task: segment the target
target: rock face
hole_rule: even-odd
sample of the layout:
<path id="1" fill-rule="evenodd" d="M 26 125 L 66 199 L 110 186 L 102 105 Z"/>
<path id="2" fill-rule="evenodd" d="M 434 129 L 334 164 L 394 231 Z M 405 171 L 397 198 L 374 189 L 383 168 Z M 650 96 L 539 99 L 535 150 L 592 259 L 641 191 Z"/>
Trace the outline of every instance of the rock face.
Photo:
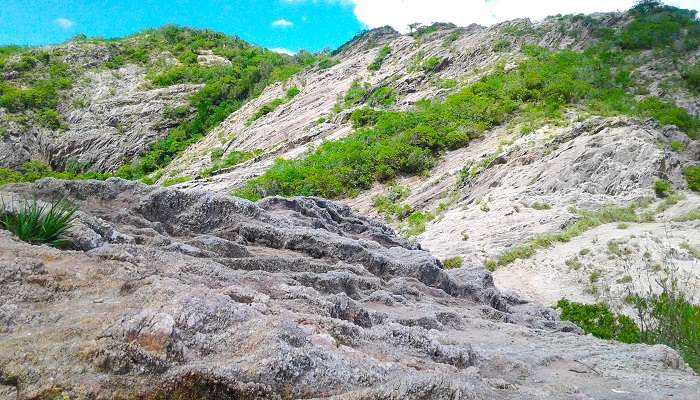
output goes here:
<path id="1" fill-rule="evenodd" d="M 664 346 L 625 345 L 580 335 L 572 325 L 560 322 L 553 311 L 497 292 L 490 275 L 479 269 L 444 270 L 440 262 L 428 253 L 395 235 L 389 227 L 354 214 L 347 206 L 319 199 L 266 199 L 257 204 L 209 192 L 160 189 L 120 180 L 68 182 L 47 179 L 31 185 L 6 186 L 0 192 L 6 209 L 23 196 L 36 195 L 42 202 L 64 198 L 80 206 L 79 218 L 70 234 L 76 249 L 60 250 L 26 244 L 0 230 L 0 394 L 5 398 L 140 398 L 279 399 L 306 398 L 373 399 L 571 399 L 596 398 L 627 399 L 694 399 L 700 390 L 700 382 L 674 351 Z"/>
<path id="2" fill-rule="evenodd" d="M 526 44 L 541 46 L 550 50 L 565 49 L 579 50 L 588 46 L 593 40 L 591 28 L 580 23 L 549 18 L 543 22 L 534 23 L 525 19 L 514 20 L 488 27 L 476 25 L 461 27 L 445 24 L 436 24 L 436 31 L 414 36 L 401 35 L 387 27 L 373 30 L 357 38 L 339 49 L 335 57 L 338 64 L 326 69 L 310 69 L 297 74 L 289 82 L 268 86 L 260 96 L 233 113 L 202 140 L 189 148 L 163 171 L 161 182 L 176 176 L 195 176 L 212 163 L 211 150 L 222 147 L 226 152 L 262 150 L 262 154 L 232 170 L 214 176 L 185 183 L 181 187 L 205 188 L 224 193 L 241 186 L 248 180 L 265 172 L 276 158 L 296 159 L 325 140 L 336 140 L 352 132 L 349 116 L 354 107 L 348 107 L 338 112 L 335 108 L 355 81 L 368 84 L 370 93 L 382 87 L 388 87 L 396 93 L 397 102 L 391 109 L 408 110 L 419 100 L 446 97 L 453 89 L 474 81 L 494 68 L 499 62 L 511 67 L 522 57 L 521 46 Z M 260 108 L 276 99 L 285 98 L 286 90 L 293 86 L 301 90 L 299 94 L 252 124 L 247 122 Z M 596 15 L 602 26 L 613 26 L 620 23 L 621 13 Z M 389 46 L 390 51 L 376 72 L 368 69 L 384 46 Z M 430 59 L 439 59 L 438 66 L 431 70 L 422 69 L 423 62 Z M 498 43 L 507 43 L 505 47 L 499 48 Z"/>
<path id="3" fill-rule="evenodd" d="M 110 60 L 110 52 L 105 44 L 70 42 L 64 45 L 46 48 L 77 72 L 73 88 L 62 93 L 58 109 L 66 124 L 64 129 L 54 130 L 20 121 L 15 118 L 5 118 L 3 122 L 5 134 L 0 136 L 0 167 L 18 169 L 29 160 L 39 160 L 51 165 L 56 170 L 63 170 L 68 162 L 76 162 L 97 171 L 114 171 L 120 166 L 136 160 L 149 150 L 151 144 L 167 135 L 168 131 L 181 122 L 167 116 L 167 110 L 182 107 L 186 117 L 193 113 L 188 108 L 188 98 L 202 86 L 194 84 L 183 84 L 153 89 L 146 79 L 146 67 L 130 64 L 111 70 L 104 69 L 104 63 Z M 5 113 L 0 107 L 0 118 Z M 154 54 L 153 59 L 163 57 Z"/>

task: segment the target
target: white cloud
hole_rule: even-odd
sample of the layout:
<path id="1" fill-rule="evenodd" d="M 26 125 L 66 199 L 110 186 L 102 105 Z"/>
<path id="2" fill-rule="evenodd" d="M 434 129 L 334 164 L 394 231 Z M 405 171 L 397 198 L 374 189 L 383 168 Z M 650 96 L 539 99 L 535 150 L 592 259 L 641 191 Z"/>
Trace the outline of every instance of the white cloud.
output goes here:
<path id="1" fill-rule="evenodd" d="M 269 50 L 273 52 L 284 54 L 292 56 L 296 54 L 294 51 L 284 48 L 270 48 Z"/>
<path id="2" fill-rule="evenodd" d="M 628 9 L 635 4 L 636 0 L 590 0 L 584 1 L 572 0 L 414 0 L 351 0 L 354 4 L 354 12 L 359 21 L 370 28 L 389 25 L 402 32 L 407 32 L 409 23 L 418 22 L 426 24 L 434 22 L 451 22 L 462 27 L 473 23 L 488 25 L 517 18 L 527 18 L 539 20 L 551 15 L 602 12 Z M 670 0 L 665 3 L 685 8 L 700 9 L 700 0 Z M 301 0 L 290 0 L 297 2 Z"/>
<path id="3" fill-rule="evenodd" d="M 272 26 L 278 28 L 289 28 L 293 27 L 294 24 L 290 21 L 285 19 L 277 19 L 271 23 Z"/>
<path id="4" fill-rule="evenodd" d="M 54 20 L 54 23 L 61 28 L 67 30 L 73 27 L 74 26 L 74 22 L 66 18 L 62 17 L 61 17 Z"/>

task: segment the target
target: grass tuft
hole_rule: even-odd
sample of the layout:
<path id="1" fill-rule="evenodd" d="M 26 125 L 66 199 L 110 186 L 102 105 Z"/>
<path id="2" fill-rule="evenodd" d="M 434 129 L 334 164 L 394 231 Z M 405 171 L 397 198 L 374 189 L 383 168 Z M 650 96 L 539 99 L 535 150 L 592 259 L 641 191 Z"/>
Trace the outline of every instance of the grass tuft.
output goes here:
<path id="1" fill-rule="evenodd" d="M 20 239 L 31 244 L 46 244 L 53 247 L 63 247 L 71 243 L 65 238 L 65 234 L 74 221 L 77 208 L 62 200 L 49 204 L 41 204 L 35 199 L 31 201 L 24 200 L 18 210 L 9 212 L 5 211 L 0 215 L 0 227 L 13 233 Z M 3 204 L 2 210 L 7 210 L 7 207 Z"/>

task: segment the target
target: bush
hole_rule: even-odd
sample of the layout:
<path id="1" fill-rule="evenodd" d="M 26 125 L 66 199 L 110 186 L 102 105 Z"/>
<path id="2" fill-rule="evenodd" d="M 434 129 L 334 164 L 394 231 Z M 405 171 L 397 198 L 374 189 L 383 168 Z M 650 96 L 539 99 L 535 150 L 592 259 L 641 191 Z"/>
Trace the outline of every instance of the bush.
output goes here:
<path id="1" fill-rule="evenodd" d="M 70 205 L 63 201 L 42 205 L 36 200 L 30 201 L 25 200 L 19 209 L 11 212 L 6 211 L 0 214 L 0 227 L 14 233 L 20 239 L 31 244 L 46 244 L 55 247 L 62 247 L 69 244 L 64 235 L 73 222 L 77 208 Z M 8 209 L 4 203 L 2 210 Z"/>
<path id="2" fill-rule="evenodd" d="M 663 198 L 668 196 L 672 192 L 672 188 L 669 182 L 665 180 L 659 180 L 655 182 L 654 189 L 657 196 Z"/>
<path id="3" fill-rule="evenodd" d="M 298 95 L 300 93 L 300 89 L 298 89 L 295 85 L 287 90 L 286 95 L 288 99 L 291 99 Z"/>
<path id="4" fill-rule="evenodd" d="M 283 99 L 276 99 L 271 102 L 264 105 L 259 109 L 246 121 L 246 125 L 250 125 L 257 120 L 268 114 L 272 112 L 281 105 L 287 102 Z"/>
<path id="5" fill-rule="evenodd" d="M 421 64 L 421 69 L 426 72 L 431 72 L 436 70 L 438 66 L 442 63 L 442 59 L 438 57 L 431 57 L 427 59 Z"/>
<path id="6" fill-rule="evenodd" d="M 369 92 L 369 84 L 365 83 L 362 83 L 358 81 L 354 81 L 351 86 L 346 93 L 343 99 L 344 105 L 346 107 L 351 107 L 363 103 L 367 97 Z"/>
<path id="7" fill-rule="evenodd" d="M 670 146 L 672 150 L 679 153 L 683 151 L 685 147 L 683 143 L 678 141 L 672 141 L 671 145 Z"/>
<path id="8" fill-rule="evenodd" d="M 192 180 L 192 177 L 188 176 L 181 176 L 183 177 L 178 177 L 169 179 L 163 182 L 162 185 L 164 187 L 168 187 L 183 183 L 188 182 Z"/>
<path id="9" fill-rule="evenodd" d="M 684 172 L 686 178 L 688 186 L 692 191 L 700 192 L 700 166 L 695 166 L 687 168 Z"/>
<path id="10" fill-rule="evenodd" d="M 396 95 L 394 90 L 390 87 L 382 86 L 372 92 L 367 101 L 367 105 L 371 107 L 390 107 L 396 103 Z"/>
<path id="11" fill-rule="evenodd" d="M 385 45 L 385 46 L 381 48 L 374 60 L 368 67 L 368 70 L 373 71 L 377 71 L 381 69 L 381 66 L 386 57 L 391 53 L 391 48 L 387 45 Z"/>
<path id="12" fill-rule="evenodd" d="M 62 126 L 62 120 L 60 116 L 56 111 L 49 109 L 44 109 L 38 113 L 38 117 L 37 118 L 40 125 L 46 128 L 54 130 L 59 130 Z"/>
<path id="13" fill-rule="evenodd" d="M 443 263 L 444 269 L 452 269 L 461 268 L 463 264 L 463 258 L 458 256 L 454 257 L 443 260 Z"/>
<path id="14" fill-rule="evenodd" d="M 210 167 L 200 172 L 200 175 L 205 177 L 217 174 L 219 172 L 225 169 L 230 168 L 253 158 L 260 153 L 258 151 L 252 152 L 232 151 L 225 159 L 221 160 L 223 156 L 223 149 L 216 149 L 219 150 L 216 154 L 218 158 L 214 160 L 214 152 L 212 152 L 212 160 L 216 162 Z"/>
<path id="15" fill-rule="evenodd" d="M 556 308 L 561 310 L 561 318 L 574 323 L 586 332 L 602 339 L 613 340 L 617 340 L 626 343 L 640 343 L 640 333 L 639 329 L 633 320 L 623 315 L 614 315 L 606 304 L 595 304 L 593 305 L 570 302 L 566 299 L 562 299 L 557 303 Z"/>

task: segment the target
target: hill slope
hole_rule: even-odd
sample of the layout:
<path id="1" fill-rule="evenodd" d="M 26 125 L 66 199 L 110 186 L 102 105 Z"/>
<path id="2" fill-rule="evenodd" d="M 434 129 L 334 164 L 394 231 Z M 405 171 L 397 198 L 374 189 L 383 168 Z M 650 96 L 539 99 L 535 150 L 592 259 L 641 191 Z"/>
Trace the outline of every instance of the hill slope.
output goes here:
<path id="1" fill-rule="evenodd" d="M 434 24 L 404 36 L 387 27 L 362 33 L 331 54 L 280 55 L 216 33 L 169 27 L 114 41 L 79 38 L 61 46 L 38 49 L 0 48 L 0 215 L 15 215 L 22 206 L 17 198 L 36 196 L 45 203 L 65 198 L 79 207 L 78 220 L 69 232 L 70 250 L 25 244 L 0 230 L 0 336 L 0 393 L 26 398 L 81 397 L 212 398 L 459 398 L 692 398 L 698 391 L 700 308 L 691 304 L 700 300 L 700 24 L 694 12 L 645 1 L 627 12 L 553 17 L 540 22 L 519 19 L 489 27 Z M 683 338 L 649 337 L 656 326 L 635 313 L 642 295 L 652 298 L 671 286 L 685 313 L 670 322 L 687 334 Z M 591 318 L 598 337 L 671 345 L 624 344 L 589 337 L 550 308 L 562 299 L 607 305 Z M 582 307 L 577 322 L 591 332 Z M 633 318 L 607 317 L 606 308 Z"/>

